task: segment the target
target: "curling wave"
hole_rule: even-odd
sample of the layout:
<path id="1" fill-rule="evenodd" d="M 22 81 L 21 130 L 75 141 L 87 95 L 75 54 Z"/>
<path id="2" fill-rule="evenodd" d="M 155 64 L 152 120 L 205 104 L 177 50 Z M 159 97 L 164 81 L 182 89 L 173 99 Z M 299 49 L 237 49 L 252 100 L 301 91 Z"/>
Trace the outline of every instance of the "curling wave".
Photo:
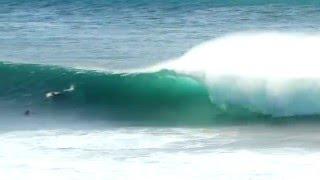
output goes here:
<path id="1" fill-rule="evenodd" d="M 152 70 L 167 69 L 199 78 L 206 86 L 210 95 L 211 101 L 217 104 L 235 104 L 247 108 L 251 111 L 259 112 L 279 117 L 284 116 L 307 115 L 320 114 L 320 105 L 319 101 L 320 95 L 320 55 L 317 48 L 320 46 L 320 35 L 312 35 L 280 33 L 239 33 L 207 42 L 195 47 L 180 58 L 153 67 Z"/>
<path id="2" fill-rule="evenodd" d="M 82 116 L 97 117 L 110 120 L 123 120 L 164 123 L 201 123 L 224 122 L 256 122 L 260 120 L 270 121 L 285 117 L 304 117 L 308 116 L 317 117 L 320 113 L 320 85 L 319 56 L 316 49 L 320 44 L 320 37 L 316 35 L 305 35 L 269 33 L 257 34 L 236 34 L 205 43 L 195 47 L 181 57 L 150 68 L 123 73 L 101 72 L 90 70 L 83 70 L 45 65 L 41 65 L 6 63 L 0 63 L 0 105 L 34 110 L 41 114 L 74 113 Z"/>

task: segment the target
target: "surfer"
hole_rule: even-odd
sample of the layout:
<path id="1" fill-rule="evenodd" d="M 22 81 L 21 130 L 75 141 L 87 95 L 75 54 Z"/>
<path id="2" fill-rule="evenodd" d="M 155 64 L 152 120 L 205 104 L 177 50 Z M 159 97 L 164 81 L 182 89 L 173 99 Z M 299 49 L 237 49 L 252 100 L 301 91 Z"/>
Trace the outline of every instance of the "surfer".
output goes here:
<path id="1" fill-rule="evenodd" d="M 24 113 L 25 116 L 29 116 L 31 113 L 31 111 L 30 110 L 26 110 Z"/>
<path id="2" fill-rule="evenodd" d="M 61 92 L 53 91 L 55 92 L 50 92 L 46 93 L 46 98 L 52 98 L 63 94 Z"/>
<path id="3" fill-rule="evenodd" d="M 46 95 L 45 95 L 47 99 L 53 99 L 53 98 L 65 96 L 66 93 L 69 93 L 75 90 L 74 84 L 73 86 L 72 84 L 69 88 L 65 89 L 62 91 L 54 91 L 46 93 Z"/>

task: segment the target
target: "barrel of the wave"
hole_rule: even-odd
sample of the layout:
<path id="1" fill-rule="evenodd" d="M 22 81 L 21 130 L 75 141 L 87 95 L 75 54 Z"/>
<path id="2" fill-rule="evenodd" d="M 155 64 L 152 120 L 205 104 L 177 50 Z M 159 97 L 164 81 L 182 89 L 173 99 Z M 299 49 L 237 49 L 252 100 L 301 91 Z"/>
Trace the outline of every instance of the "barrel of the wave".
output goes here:
<path id="1" fill-rule="evenodd" d="M 216 39 L 199 45 L 193 48 L 180 58 L 161 65 L 156 68 L 162 68 L 171 69 L 201 79 L 208 88 L 211 101 L 213 103 L 229 112 L 236 107 L 252 112 L 278 117 L 311 116 L 320 114 L 320 104 L 318 100 L 320 97 L 320 72 L 318 68 L 320 64 L 319 60 L 320 56 L 317 49 L 320 45 L 320 35 L 311 34 L 275 33 L 239 33 Z"/>
<path id="2" fill-rule="evenodd" d="M 205 122 L 211 120 L 213 116 L 212 111 L 212 105 L 206 87 L 199 81 L 189 76 L 181 75 L 171 71 L 166 71 L 124 74 L 120 73 L 119 74 L 86 70 L 82 70 L 70 69 L 62 67 L 24 64 L 16 64 L 0 63 L 1 87 L 0 94 L 1 98 L 10 101 L 10 106 L 22 109 L 26 107 L 37 113 L 37 115 L 52 115 L 71 114 L 92 119 L 107 120 L 140 124 L 152 124 L 157 125 L 194 123 Z"/>

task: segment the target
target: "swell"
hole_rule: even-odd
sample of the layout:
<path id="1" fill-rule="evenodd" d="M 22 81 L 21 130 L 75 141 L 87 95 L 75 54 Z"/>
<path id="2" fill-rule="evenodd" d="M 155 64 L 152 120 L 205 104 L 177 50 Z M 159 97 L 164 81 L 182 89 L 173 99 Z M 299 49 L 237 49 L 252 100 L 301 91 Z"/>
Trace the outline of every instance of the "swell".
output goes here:
<path id="1" fill-rule="evenodd" d="M 70 115 L 81 120 L 103 120 L 118 123 L 127 123 L 141 125 L 186 125 L 217 124 L 272 123 L 291 122 L 309 119 L 314 120 L 319 119 L 317 111 L 310 113 L 287 114 L 281 115 L 276 113 L 280 109 L 270 112 L 265 110 L 265 104 L 262 109 L 257 104 L 241 98 L 249 98 L 239 90 L 234 88 L 234 83 L 224 83 L 211 87 L 199 78 L 166 70 L 155 72 L 145 72 L 125 74 L 121 73 L 110 73 L 66 68 L 55 66 L 28 64 L 16 64 L 0 62 L 0 112 L 3 118 L 6 113 L 22 116 L 24 111 L 30 110 L 33 117 L 66 117 Z M 267 103 L 269 107 L 277 108 L 276 101 L 261 98 L 262 90 L 259 95 L 255 91 L 250 98 Z M 59 96 L 47 97 L 48 93 L 59 92 Z M 234 97 L 242 100 L 234 102 Z M 289 106 L 295 107 L 295 103 Z M 299 104 L 300 109 L 304 109 Z M 308 91 L 307 87 L 304 92 Z M 304 101 L 303 97 L 299 98 Z"/>
<path id="2" fill-rule="evenodd" d="M 320 113 L 320 90 L 319 55 L 316 48 L 320 43 L 319 35 L 286 34 L 280 33 L 263 33 L 261 34 L 238 34 L 220 38 L 196 46 L 179 58 L 151 67 L 139 70 L 133 70 L 126 73 L 93 71 L 46 65 L 26 64 L 0 63 L 0 113 L 6 113 L 4 109 L 14 113 L 20 113 L 29 109 L 38 115 L 53 116 L 64 114 L 70 114 L 87 119 L 95 118 L 119 122 L 126 121 L 148 123 L 179 123 L 183 124 L 220 123 L 267 122 L 306 119 L 306 117 L 317 120 Z"/>
<path id="3" fill-rule="evenodd" d="M 231 105 L 226 108 L 212 102 L 206 86 L 199 80 L 186 75 L 178 74 L 172 71 L 163 71 L 148 73 L 125 74 L 117 73 L 117 74 L 84 70 L 70 69 L 54 66 L 49 66 L 26 64 L 14 64 L 1 62 L 0 65 L 0 103 L 2 107 L 11 107 L 11 111 L 15 111 L 19 114 L 25 110 L 29 110 L 35 113 L 35 116 L 52 116 L 64 114 L 71 114 L 92 119 L 96 118 L 113 121 L 126 121 L 161 124 L 172 123 L 191 124 L 211 123 L 224 121 L 233 122 L 256 120 L 262 117 L 268 117 L 260 113 L 250 111 L 244 107 Z M 54 97 L 45 97 L 49 92 L 58 92 L 62 94 Z M 70 86 L 74 86 L 74 90 L 69 92 Z"/>

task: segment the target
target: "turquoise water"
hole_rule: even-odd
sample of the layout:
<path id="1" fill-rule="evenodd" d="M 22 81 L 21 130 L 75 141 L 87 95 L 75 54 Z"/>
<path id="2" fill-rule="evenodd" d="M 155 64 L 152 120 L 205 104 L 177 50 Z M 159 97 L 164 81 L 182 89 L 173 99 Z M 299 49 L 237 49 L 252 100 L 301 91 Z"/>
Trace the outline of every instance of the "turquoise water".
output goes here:
<path id="1" fill-rule="evenodd" d="M 0 11 L 0 83 L 0 105 L 4 108 L 3 113 L 23 114 L 27 110 L 44 117 L 48 114 L 81 114 L 78 116 L 116 121 L 124 119 L 129 121 L 156 122 L 175 124 L 204 124 L 220 122 L 248 122 L 281 118 L 288 119 L 317 117 L 320 112 L 320 105 L 317 101 L 319 86 L 319 76 L 316 69 L 318 56 L 315 47 L 320 44 L 318 32 L 319 26 L 316 22 L 320 19 L 319 3 L 315 1 L 190 1 L 137 1 L 133 0 L 123 1 L 109 1 L 105 0 L 89 1 L 82 0 L 72 1 L 53 0 L 49 1 L 2 1 Z M 59 98 L 49 98 L 45 96 L 58 92 Z M 64 91 L 71 87 L 75 89 Z"/>
<path id="2" fill-rule="evenodd" d="M 7 180 L 34 179 L 229 179 L 319 179 L 319 157 L 320 71 L 319 52 L 320 42 L 320 3 L 315 0 L 214 0 L 154 0 L 0 0 L 0 177 Z"/>

